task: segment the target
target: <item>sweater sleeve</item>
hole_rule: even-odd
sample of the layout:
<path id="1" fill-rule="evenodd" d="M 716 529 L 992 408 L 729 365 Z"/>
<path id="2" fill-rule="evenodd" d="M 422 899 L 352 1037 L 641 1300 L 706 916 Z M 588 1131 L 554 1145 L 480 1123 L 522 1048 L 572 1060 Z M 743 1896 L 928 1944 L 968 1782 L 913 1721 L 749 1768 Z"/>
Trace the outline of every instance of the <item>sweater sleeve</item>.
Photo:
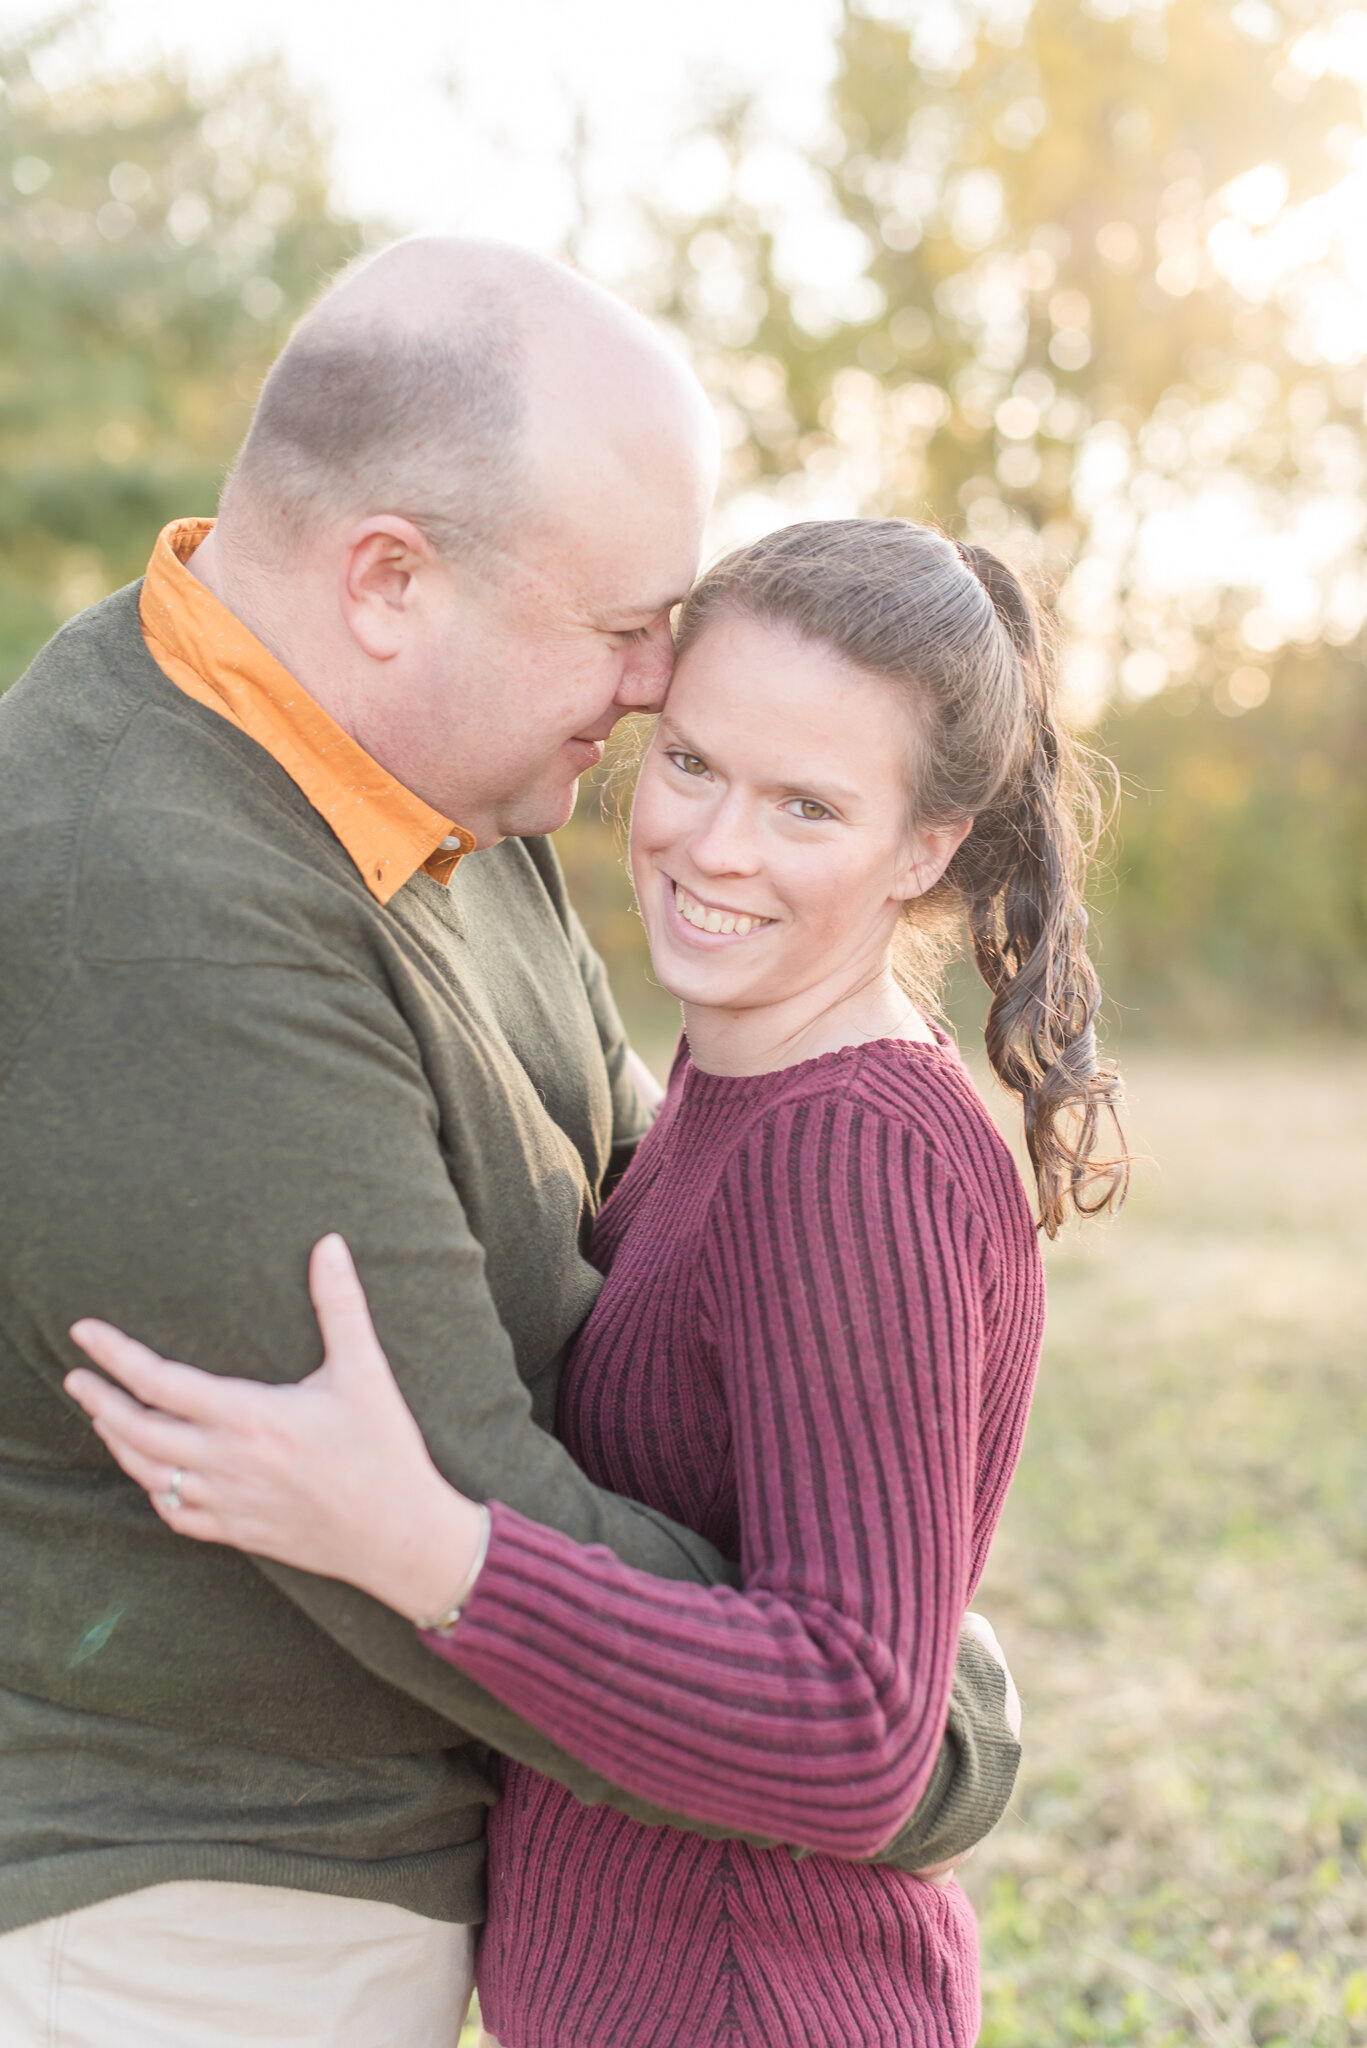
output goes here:
<path id="1" fill-rule="evenodd" d="M 938 1152 L 916 1131 L 853 1102 L 821 1098 L 785 1107 L 753 1132 L 731 1160 L 714 1205 L 699 1295 L 729 1403 L 742 1528 L 742 1589 L 671 1584 L 496 1504 L 488 1561 L 457 1629 L 429 1643 L 580 1758 L 642 1798 L 705 1823 L 851 1857 L 875 1855 L 897 1832 L 929 1783 L 945 1727 L 969 1572 L 982 1340 L 982 1230 Z"/>
<path id="2" fill-rule="evenodd" d="M 606 1796 L 597 1781 L 454 1670 L 427 1656 L 403 1618 L 334 1580 L 164 1536 L 136 1486 L 122 1478 L 61 1389 L 61 1373 L 80 1357 L 65 1335 L 74 1315 L 96 1311 L 170 1355 L 243 1377 L 292 1382 L 316 1368 L 320 1344 L 304 1281 L 309 1246 L 331 1228 L 351 1244 L 393 1369 L 440 1469 L 467 1493 L 483 1487 L 657 1573 L 733 1577 L 729 1564 L 698 1534 L 593 1485 L 555 1438 L 538 1426 L 489 1283 L 485 1254 L 460 1201 L 438 1138 L 436 1109 L 414 1041 L 395 1005 L 354 974 L 305 961 L 285 968 L 139 960 L 85 962 L 3 1107 L 0 1151 L 27 1166 L 0 1206 L 24 1200 L 6 1240 L 0 1351 L 37 1360 L 40 1390 L 23 1396 L 85 1480 L 89 1508 L 118 1532 L 136 1515 L 158 1545 L 155 1586 L 117 1593 L 132 1611 L 99 1656 L 65 1669 L 55 1648 L 67 1627 L 56 1585 L 42 1619 L 6 1634 L 2 1678 L 17 1691 L 229 1737 L 240 1698 L 292 1700 L 319 1659 L 312 1639 L 319 1628 L 361 1665 L 454 1725 L 566 1777 L 585 1797 Z M 230 1656 L 242 1685 L 215 1697 L 203 1677 L 215 1656 Z M 287 1595 L 298 1616 L 261 1601 L 242 1581 L 259 1573 Z"/>

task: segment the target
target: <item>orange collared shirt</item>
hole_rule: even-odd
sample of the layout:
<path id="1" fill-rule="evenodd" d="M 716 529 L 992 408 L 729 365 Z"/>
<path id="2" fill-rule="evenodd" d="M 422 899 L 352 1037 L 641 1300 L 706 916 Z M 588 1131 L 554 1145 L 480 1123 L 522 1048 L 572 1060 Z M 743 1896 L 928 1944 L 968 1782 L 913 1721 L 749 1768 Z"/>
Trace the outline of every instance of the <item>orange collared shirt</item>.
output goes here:
<path id="1" fill-rule="evenodd" d="M 206 519 L 181 519 L 166 526 L 158 537 L 141 590 L 140 617 L 147 648 L 166 675 L 191 697 L 236 724 L 272 756 L 331 827 L 378 902 L 386 903 L 420 867 L 443 884 L 475 843 L 473 835 L 429 807 L 364 751 L 302 688 L 276 659 L 186 566 L 214 522 Z"/>

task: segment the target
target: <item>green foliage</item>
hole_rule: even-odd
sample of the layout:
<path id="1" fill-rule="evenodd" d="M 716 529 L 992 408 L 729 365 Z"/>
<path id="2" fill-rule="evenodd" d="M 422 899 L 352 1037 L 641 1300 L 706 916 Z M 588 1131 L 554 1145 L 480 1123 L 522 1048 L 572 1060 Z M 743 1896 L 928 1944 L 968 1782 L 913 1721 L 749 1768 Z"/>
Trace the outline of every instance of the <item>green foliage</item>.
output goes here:
<path id="1" fill-rule="evenodd" d="M 43 64 L 56 30 L 0 52 L 0 688 L 10 681 L 63 618 L 141 572 L 159 527 L 172 516 L 213 511 L 220 482 L 244 430 L 260 380 L 297 314 L 327 276 L 361 247 L 360 231 L 329 211 L 327 153 L 310 116 L 274 63 L 243 71 L 203 106 L 171 69 L 49 88 Z"/>
<path id="2" fill-rule="evenodd" d="M 1110 888 L 1101 891 L 1100 956 L 1105 980 L 1127 1008 L 1126 1030 L 1178 1025 L 1223 1034 L 1241 1027 L 1267 1032 L 1293 1025 L 1360 1031 L 1367 1027 L 1367 705 L 1359 662 L 1336 649 L 1282 662 L 1265 704 L 1232 720 L 1193 690 L 1172 690 L 1110 720 L 1100 741 L 1122 763 L 1128 786 Z"/>

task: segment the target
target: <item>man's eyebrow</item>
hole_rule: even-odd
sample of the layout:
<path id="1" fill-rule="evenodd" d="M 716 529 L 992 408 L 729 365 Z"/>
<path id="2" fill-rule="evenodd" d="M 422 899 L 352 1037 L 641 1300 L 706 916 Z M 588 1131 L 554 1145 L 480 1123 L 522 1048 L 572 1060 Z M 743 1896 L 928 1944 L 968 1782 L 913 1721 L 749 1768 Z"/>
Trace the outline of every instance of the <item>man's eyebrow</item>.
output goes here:
<path id="1" fill-rule="evenodd" d="M 667 597 L 662 600 L 635 605 L 624 605 L 611 609 L 610 615 L 620 619 L 647 622 L 673 610 L 684 602 L 687 592 Z"/>

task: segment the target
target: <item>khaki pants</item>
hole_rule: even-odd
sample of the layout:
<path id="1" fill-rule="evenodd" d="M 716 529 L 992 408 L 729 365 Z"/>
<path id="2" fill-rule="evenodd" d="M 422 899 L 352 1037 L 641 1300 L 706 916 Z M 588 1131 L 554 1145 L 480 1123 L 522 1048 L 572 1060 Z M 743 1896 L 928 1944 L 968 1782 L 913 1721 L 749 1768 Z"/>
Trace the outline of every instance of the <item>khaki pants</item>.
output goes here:
<path id="1" fill-rule="evenodd" d="M 0 1936 L 0 2041 L 4 2048 L 456 2048 L 472 1987 L 473 1929 L 434 1921 L 389 1904 L 248 1884 L 186 1881 L 150 1887 Z"/>

